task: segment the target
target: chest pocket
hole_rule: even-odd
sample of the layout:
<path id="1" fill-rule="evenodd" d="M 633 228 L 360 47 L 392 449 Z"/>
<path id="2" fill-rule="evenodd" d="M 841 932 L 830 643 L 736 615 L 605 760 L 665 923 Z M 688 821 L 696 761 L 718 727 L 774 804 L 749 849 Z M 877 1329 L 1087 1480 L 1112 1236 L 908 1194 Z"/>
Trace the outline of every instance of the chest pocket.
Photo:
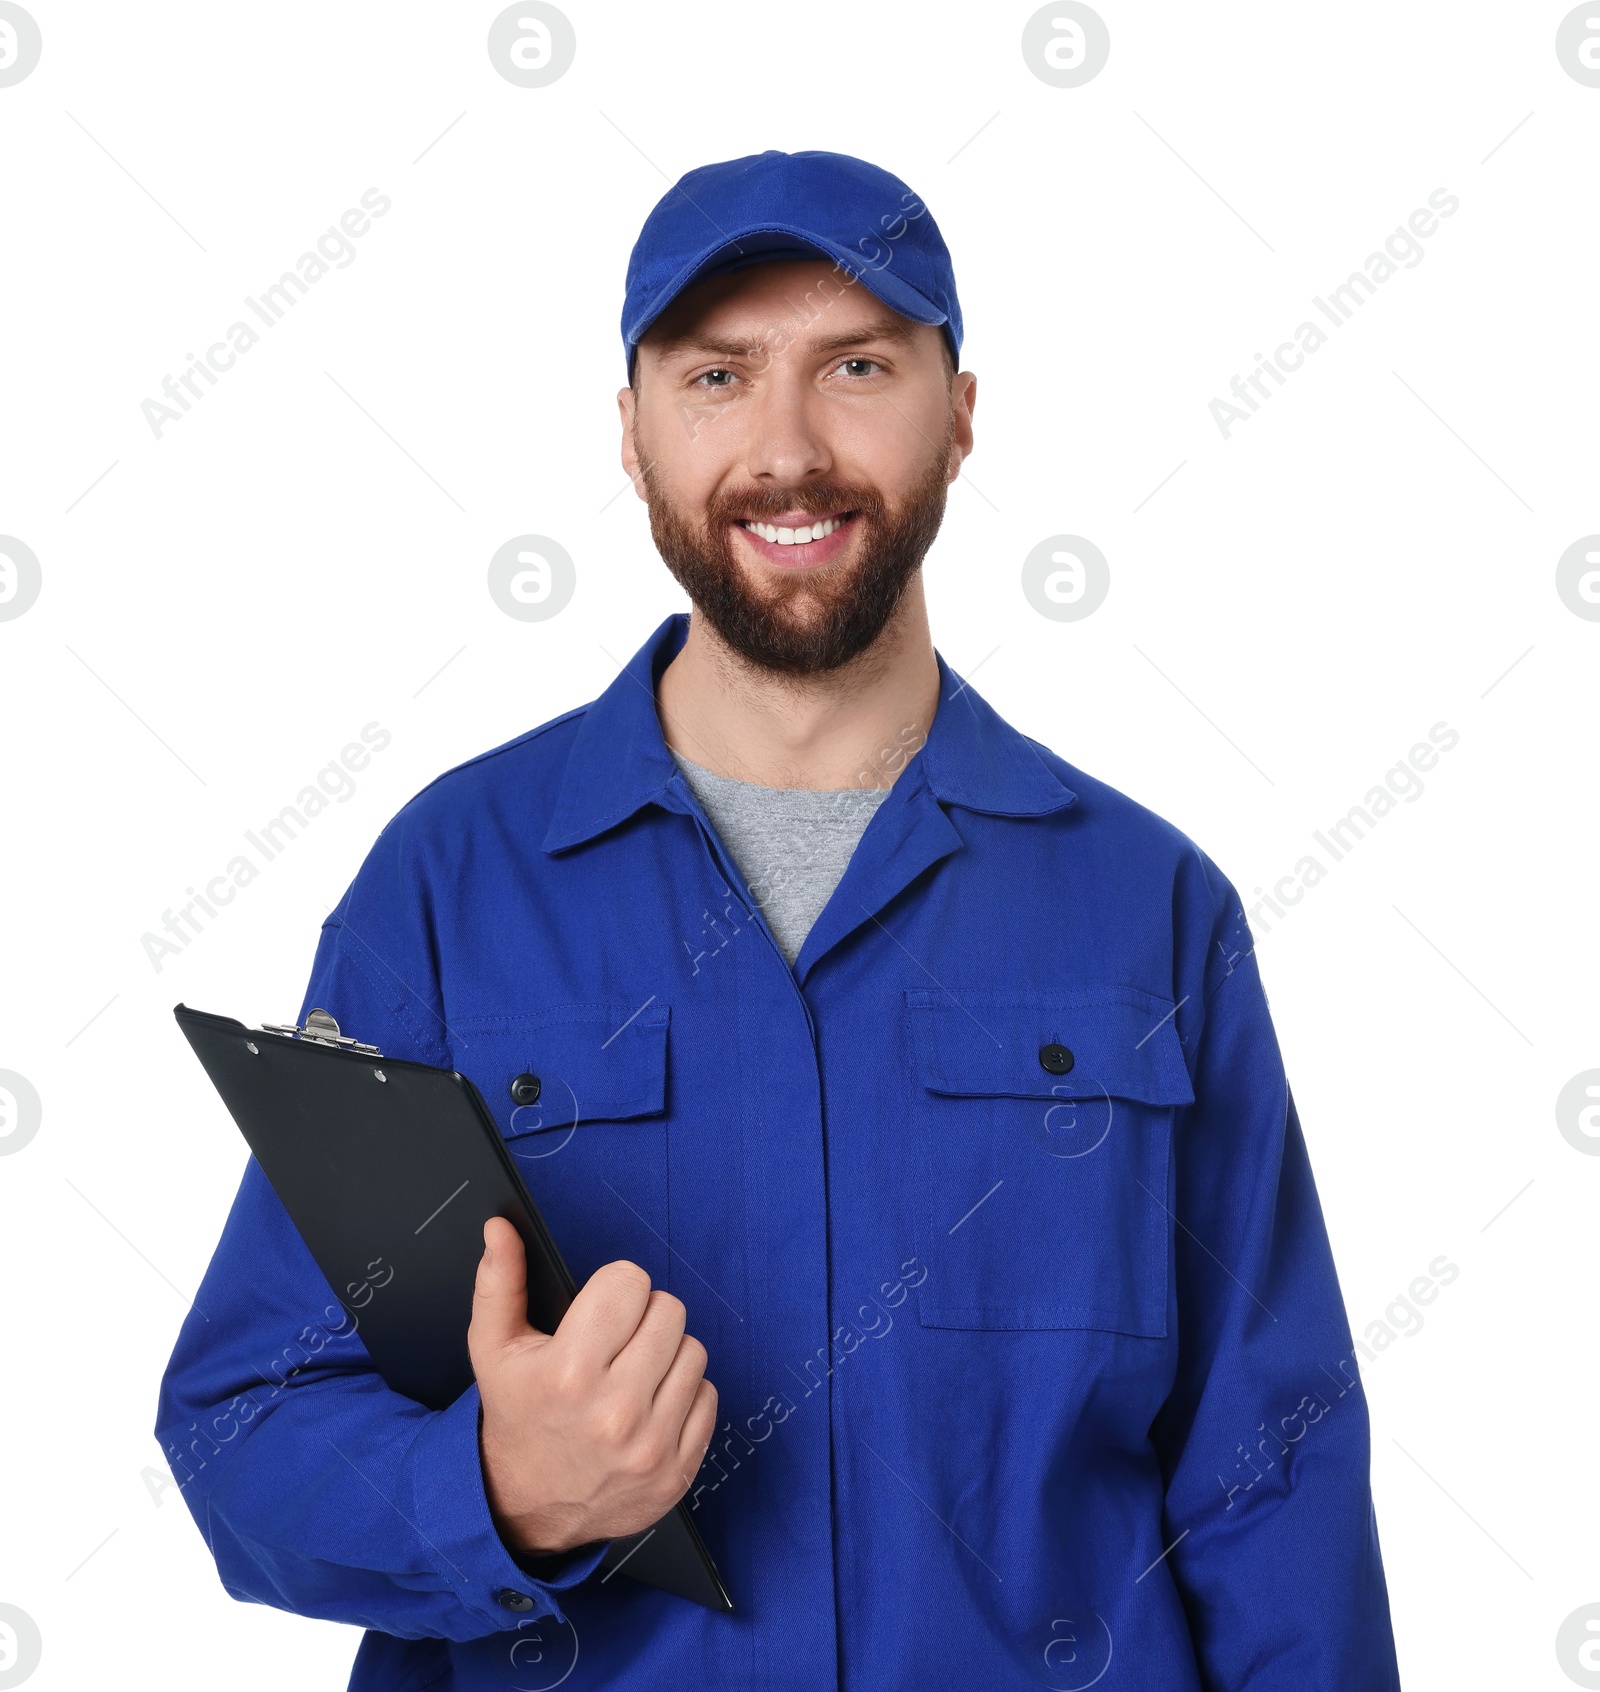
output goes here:
<path id="1" fill-rule="evenodd" d="M 669 1006 L 656 1001 L 643 1007 L 621 1002 L 555 1006 L 523 1013 L 450 1019 L 456 1068 L 475 1082 L 563 1255 L 580 1283 L 602 1263 L 624 1258 L 643 1265 L 656 1285 L 666 1283 L 668 1263 L 668 1064 Z"/>
<path id="2" fill-rule="evenodd" d="M 918 1291 L 920 1321 L 925 1327 L 973 1329 L 1098 1329 L 1151 1338 L 1167 1335 L 1168 1255 L 1167 1177 L 1174 1111 L 1194 1099 L 1169 1001 L 1130 987 L 1073 993 L 961 993 L 908 990 L 906 1007 L 921 1190 L 918 1196 L 919 1254 L 928 1272 Z"/>

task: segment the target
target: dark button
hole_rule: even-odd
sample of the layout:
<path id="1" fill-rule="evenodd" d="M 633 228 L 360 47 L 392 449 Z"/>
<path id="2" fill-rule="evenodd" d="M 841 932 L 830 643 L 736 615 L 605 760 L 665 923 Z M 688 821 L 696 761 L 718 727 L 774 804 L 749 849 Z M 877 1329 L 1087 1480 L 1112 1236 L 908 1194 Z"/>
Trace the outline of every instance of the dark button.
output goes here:
<path id="1" fill-rule="evenodd" d="M 497 1602 L 507 1610 L 515 1612 L 525 1612 L 533 1608 L 535 1601 L 530 1595 L 511 1589 L 501 1589 L 496 1594 Z"/>
<path id="2" fill-rule="evenodd" d="M 538 1075 L 525 1071 L 514 1078 L 510 1086 L 510 1092 L 514 1102 L 520 1106 L 530 1105 L 538 1101 L 543 1086 Z"/>
<path id="3" fill-rule="evenodd" d="M 1047 1072 L 1058 1075 L 1063 1075 L 1071 1071 L 1074 1066 L 1075 1058 L 1071 1050 L 1058 1043 L 1053 1042 L 1041 1047 L 1039 1054 L 1040 1064 Z"/>

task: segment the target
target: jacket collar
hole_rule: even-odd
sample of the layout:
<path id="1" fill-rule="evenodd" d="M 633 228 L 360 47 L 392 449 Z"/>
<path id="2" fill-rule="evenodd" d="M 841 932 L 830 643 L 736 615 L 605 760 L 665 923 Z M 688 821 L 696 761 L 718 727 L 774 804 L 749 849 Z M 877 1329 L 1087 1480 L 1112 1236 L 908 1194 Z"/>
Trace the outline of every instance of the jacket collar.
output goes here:
<path id="1" fill-rule="evenodd" d="M 655 707 L 656 683 L 688 637 L 688 617 L 680 612 L 662 623 L 597 700 L 584 711 L 542 849 L 552 854 L 583 844 L 626 820 L 648 804 L 660 803 L 680 773 L 664 741 Z M 940 702 L 926 743 L 907 766 L 907 775 L 920 771 L 927 789 L 941 802 L 988 814 L 1023 817 L 1051 813 L 1075 803 L 1076 795 L 1052 770 L 1038 747 L 1008 724 L 939 658 Z M 682 804 L 666 801 L 668 809 L 682 809 Z"/>

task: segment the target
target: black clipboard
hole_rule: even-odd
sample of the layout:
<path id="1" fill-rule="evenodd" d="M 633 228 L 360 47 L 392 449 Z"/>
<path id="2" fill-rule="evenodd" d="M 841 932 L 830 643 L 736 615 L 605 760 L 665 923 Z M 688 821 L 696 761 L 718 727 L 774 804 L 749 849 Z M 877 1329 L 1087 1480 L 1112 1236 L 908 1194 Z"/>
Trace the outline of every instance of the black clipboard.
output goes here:
<path id="1" fill-rule="evenodd" d="M 384 1057 L 377 1048 L 341 1034 L 333 1017 L 320 1009 L 307 1014 L 305 1027 L 268 1025 L 261 1029 L 179 1004 L 173 1014 L 316 1262 L 354 1319 L 373 1364 L 392 1389 L 432 1409 L 444 1409 L 474 1382 L 466 1340 L 484 1221 L 497 1215 L 513 1222 L 528 1252 L 528 1319 L 545 1333 L 554 1331 L 578 1290 L 477 1088 L 468 1077 L 436 1066 Z M 601 1566 L 726 1614 L 734 1605 L 683 1503 L 652 1527 L 613 1542 Z"/>

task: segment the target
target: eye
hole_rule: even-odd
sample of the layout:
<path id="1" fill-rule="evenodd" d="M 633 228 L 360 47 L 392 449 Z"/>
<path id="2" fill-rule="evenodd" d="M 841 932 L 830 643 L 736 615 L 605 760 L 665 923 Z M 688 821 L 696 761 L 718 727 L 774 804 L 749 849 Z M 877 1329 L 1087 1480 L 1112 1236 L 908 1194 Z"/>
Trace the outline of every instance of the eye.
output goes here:
<path id="1" fill-rule="evenodd" d="M 843 360 L 837 368 L 855 379 L 864 379 L 882 372 L 883 368 L 877 361 L 864 357 L 853 357 Z"/>
<path id="2" fill-rule="evenodd" d="M 720 367 L 703 373 L 694 379 L 694 385 L 701 385 L 711 388 L 723 388 L 728 386 L 736 379 L 734 373 L 724 368 Z"/>

